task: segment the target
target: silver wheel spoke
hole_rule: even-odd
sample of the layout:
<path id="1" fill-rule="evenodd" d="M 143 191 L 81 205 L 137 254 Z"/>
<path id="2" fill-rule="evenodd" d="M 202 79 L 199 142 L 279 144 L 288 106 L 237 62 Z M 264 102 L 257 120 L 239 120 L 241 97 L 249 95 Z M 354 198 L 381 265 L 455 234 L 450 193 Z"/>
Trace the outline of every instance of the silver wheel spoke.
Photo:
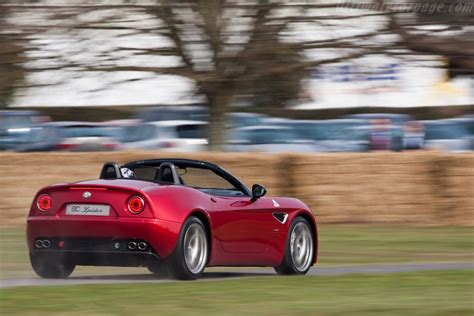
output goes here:
<path id="1" fill-rule="evenodd" d="M 201 225 L 193 222 L 188 228 L 185 234 L 184 243 L 184 257 L 186 265 L 191 272 L 196 274 L 202 272 L 206 264 L 208 248 L 207 250 L 207 241 L 205 232 Z"/>
<path id="2" fill-rule="evenodd" d="M 290 252 L 293 263 L 296 269 L 301 272 L 306 271 L 311 264 L 313 253 L 313 242 L 311 233 L 310 229 L 307 224 L 299 221 L 294 227 L 291 233 L 290 240 Z"/>

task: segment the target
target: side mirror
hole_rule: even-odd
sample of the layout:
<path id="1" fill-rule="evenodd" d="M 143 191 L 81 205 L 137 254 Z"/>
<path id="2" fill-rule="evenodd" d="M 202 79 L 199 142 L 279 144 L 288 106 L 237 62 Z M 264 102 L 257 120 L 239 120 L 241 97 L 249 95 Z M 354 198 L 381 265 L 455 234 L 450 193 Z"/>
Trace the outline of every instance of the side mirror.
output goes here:
<path id="1" fill-rule="evenodd" d="M 254 184 L 252 187 L 252 200 L 254 201 L 264 196 L 267 192 L 266 188 L 258 184 Z"/>

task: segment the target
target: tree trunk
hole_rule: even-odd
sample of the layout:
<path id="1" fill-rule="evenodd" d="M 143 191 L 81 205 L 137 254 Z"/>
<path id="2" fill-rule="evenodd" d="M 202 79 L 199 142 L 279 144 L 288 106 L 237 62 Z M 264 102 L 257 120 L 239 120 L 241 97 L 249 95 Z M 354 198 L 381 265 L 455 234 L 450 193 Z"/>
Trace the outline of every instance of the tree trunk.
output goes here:
<path id="1" fill-rule="evenodd" d="M 210 122 L 208 130 L 209 144 L 209 151 L 223 151 L 227 138 L 227 134 L 225 116 L 232 100 L 232 94 L 229 88 L 224 84 L 216 84 L 203 90 L 208 99 L 208 103 L 210 116 Z"/>

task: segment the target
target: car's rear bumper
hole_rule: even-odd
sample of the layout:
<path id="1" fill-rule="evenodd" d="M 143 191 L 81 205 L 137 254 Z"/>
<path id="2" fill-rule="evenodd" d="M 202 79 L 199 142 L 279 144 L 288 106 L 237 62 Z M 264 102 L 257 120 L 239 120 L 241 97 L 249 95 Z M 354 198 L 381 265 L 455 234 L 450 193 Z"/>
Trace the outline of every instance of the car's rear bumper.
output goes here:
<path id="1" fill-rule="evenodd" d="M 93 265 L 122 265 L 120 258 L 123 258 L 124 265 L 133 265 L 129 262 L 138 262 L 143 259 L 162 259 L 167 257 L 172 253 L 178 239 L 181 223 L 154 219 L 115 218 L 111 219 L 93 218 L 70 218 L 46 216 L 28 217 L 27 234 L 28 245 L 30 252 L 53 252 L 66 254 L 78 259 L 84 258 L 83 264 L 98 262 Z M 150 246 L 144 251 L 130 251 L 127 247 L 127 242 L 134 241 L 145 241 Z M 47 249 L 35 247 L 35 242 L 39 239 L 50 239 L 51 245 Z"/>
<path id="2" fill-rule="evenodd" d="M 36 250 L 31 254 L 42 256 L 50 256 L 61 257 L 62 259 L 75 265 L 94 266 L 111 266 L 130 267 L 149 266 L 160 261 L 161 260 L 155 252 L 142 252 L 120 251 L 86 251 L 64 250 L 52 250 L 46 249 L 44 250 Z"/>

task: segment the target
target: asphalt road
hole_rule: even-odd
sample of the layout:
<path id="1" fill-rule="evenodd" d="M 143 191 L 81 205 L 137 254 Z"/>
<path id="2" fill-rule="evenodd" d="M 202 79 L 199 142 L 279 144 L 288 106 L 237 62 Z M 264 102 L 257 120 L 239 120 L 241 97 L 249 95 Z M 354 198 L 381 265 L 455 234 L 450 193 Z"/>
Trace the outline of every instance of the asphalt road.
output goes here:
<path id="1" fill-rule="evenodd" d="M 402 272 L 408 272 L 434 270 L 474 269 L 474 263 L 415 263 L 411 264 L 388 264 L 347 266 L 333 267 L 317 267 L 310 270 L 307 275 L 324 276 L 333 276 L 351 274 L 382 274 Z M 148 273 L 149 274 L 93 276 L 73 276 L 67 279 L 43 279 L 39 278 L 9 279 L 0 280 L 0 288 L 8 288 L 24 286 L 43 286 L 66 285 L 91 284 L 110 284 L 133 283 L 153 283 L 176 282 L 184 282 L 160 278 Z M 275 275 L 274 269 L 268 268 L 246 269 L 231 267 L 222 272 L 224 268 L 219 268 L 219 271 L 212 271 L 216 269 L 210 268 L 209 272 L 205 272 L 199 281 L 220 280 L 226 280 L 240 278 L 246 278 Z"/>

